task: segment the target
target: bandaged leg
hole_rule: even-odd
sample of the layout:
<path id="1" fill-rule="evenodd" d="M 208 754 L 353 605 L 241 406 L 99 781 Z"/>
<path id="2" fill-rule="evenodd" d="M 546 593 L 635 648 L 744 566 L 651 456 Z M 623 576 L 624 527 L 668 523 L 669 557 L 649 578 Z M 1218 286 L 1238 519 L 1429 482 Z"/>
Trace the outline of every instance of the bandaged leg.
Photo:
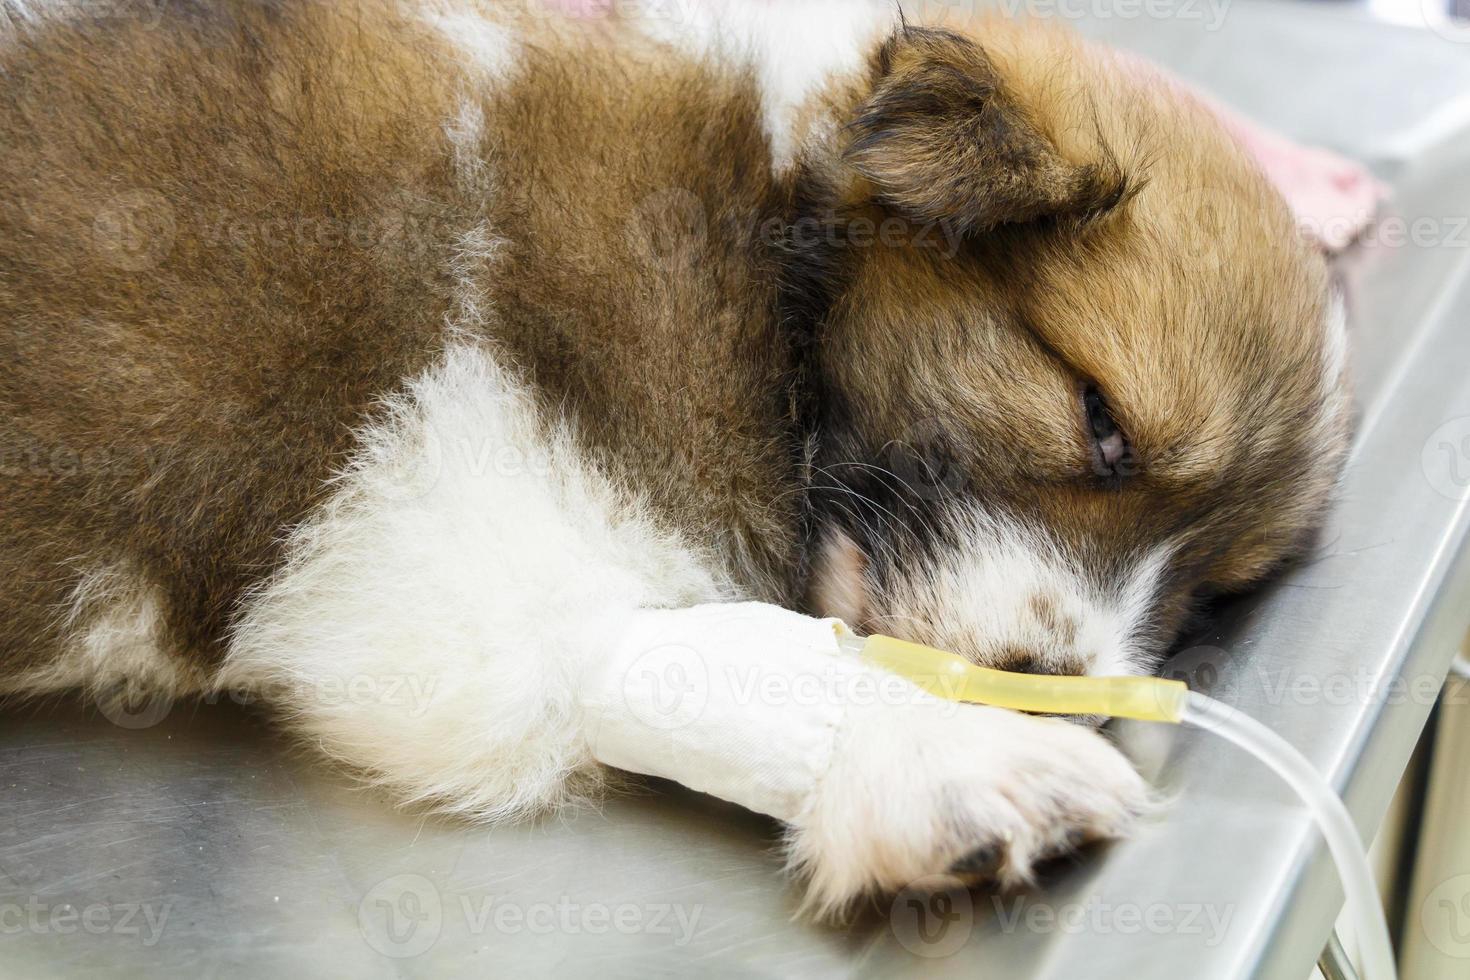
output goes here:
<path id="1" fill-rule="evenodd" d="M 837 736 L 852 697 L 873 699 L 879 684 L 915 695 L 919 691 L 897 677 L 879 675 L 839 653 L 836 640 L 839 621 L 809 618 L 768 604 L 711 604 L 681 610 L 642 610 L 625 616 L 611 632 L 616 638 L 606 658 L 590 666 L 581 694 L 592 753 L 600 762 L 623 770 L 662 777 L 786 821 L 794 821 L 809 809 L 818 784 L 829 768 Z"/>
<path id="2" fill-rule="evenodd" d="M 935 699 L 902 678 L 843 655 L 836 646 L 837 621 L 814 619 L 768 605 L 749 603 L 638 612 L 624 618 L 610 656 L 589 670 L 581 693 L 593 757 L 619 769 L 667 778 L 788 822 L 791 861 L 809 881 L 808 908 L 819 914 L 838 912 L 863 895 L 978 878 L 1024 881 L 1034 863 L 1092 838 L 1119 834 L 1145 801 L 1144 786 L 1129 764 L 1097 734 L 1076 724 Z"/>

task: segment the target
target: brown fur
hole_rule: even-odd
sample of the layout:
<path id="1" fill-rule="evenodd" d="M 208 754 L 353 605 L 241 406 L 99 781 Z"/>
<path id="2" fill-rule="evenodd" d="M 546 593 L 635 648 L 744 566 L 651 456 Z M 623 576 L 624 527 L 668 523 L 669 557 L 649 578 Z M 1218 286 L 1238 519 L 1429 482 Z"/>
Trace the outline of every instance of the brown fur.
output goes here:
<path id="1" fill-rule="evenodd" d="M 0 520 L 0 658 L 16 673 L 56 653 L 77 586 L 95 569 L 126 566 L 164 590 L 168 648 L 216 664 L 242 596 L 279 566 L 282 534 L 319 504 L 377 402 L 436 356 L 460 277 L 477 280 L 495 317 L 469 325 L 499 345 L 547 401 L 576 421 L 589 450 L 647 495 L 660 515 L 729 557 L 756 597 L 796 604 L 803 576 L 803 451 L 814 440 L 822 473 L 876 501 L 895 488 L 840 471 L 849 462 L 896 465 L 893 446 L 952 466 L 958 482 L 942 485 L 1055 528 L 1099 576 L 1143 542 L 1184 539 L 1158 619 L 1166 636 L 1200 586 L 1242 587 L 1292 550 L 1321 509 L 1340 432 L 1303 442 L 1330 395 L 1321 385 L 1322 263 L 1296 243 L 1282 204 L 1199 112 L 1130 86 L 1072 41 L 995 27 L 982 48 L 958 34 L 899 34 L 875 55 L 872 76 L 827 93 L 852 125 L 785 179 L 772 174 L 753 77 L 642 48 L 605 26 L 582 35 L 536 34 L 507 84 L 480 87 L 444 42 L 382 5 L 181 1 L 150 17 L 26 24 L 13 15 L 0 43 L 5 95 L 0 100 L 0 459 L 8 469 Z M 802 246 L 764 231 L 811 215 L 900 221 L 911 241 L 936 221 L 960 248 Z M 1135 472 L 1121 479 L 1097 477 L 1077 405 L 1084 384 L 1099 387 L 1133 444 Z M 467 99 L 486 124 L 468 179 L 444 128 Z M 502 241 L 493 263 L 463 254 L 456 243 L 482 225 Z M 885 530 L 897 543 L 929 533 L 922 500 L 910 526 Z M 818 520 L 872 530 L 835 512 L 817 494 Z M 1226 204 L 1202 217 L 1193 206 L 1202 190 Z"/>
<path id="2" fill-rule="evenodd" d="M 874 184 L 877 199 L 920 220 L 945 220 L 967 233 L 1058 214 L 1084 214 L 1114 207 L 1126 193 L 1126 177 L 1105 153 L 1084 162 L 1067 161 L 1037 122 L 1034 111 L 1016 99 L 984 50 L 954 32 L 911 27 L 891 37 L 878 51 L 872 91 L 854 113 L 844 159 Z"/>
<path id="3" fill-rule="evenodd" d="M 494 199 L 467 194 L 442 127 L 470 82 L 439 40 L 398 23 L 389 4 L 335 13 L 331 5 L 243 3 L 171 6 L 159 27 L 124 10 L 115 23 L 12 25 L 7 33 L 0 186 L 0 318 L 5 322 L 0 414 L 7 487 L 0 517 L 0 650 L 13 670 L 56 649 L 74 590 L 91 569 L 123 563 L 165 588 L 170 648 L 216 660 L 240 598 L 279 564 L 281 535 L 320 502 L 377 400 L 428 363 L 440 346 L 452 292 L 455 239 L 483 221 L 507 242 L 489 289 L 498 339 L 553 403 L 573 413 L 593 450 L 604 450 L 675 521 L 740 554 L 789 599 L 797 557 L 797 496 L 773 504 L 763 488 L 793 484 L 799 447 L 790 416 L 790 363 L 774 317 L 775 275 L 753 246 L 758 216 L 775 210 L 769 175 L 749 81 L 679 62 L 636 72 L 598 47 L 528 53 L 515 85 L 477 99 L 488 123 L 483 149 Z M 708 213 L 704 232 L 678 227 L 680 204 Z M 166 241 L 148 244 L 146 221 L 163 222 Z M 145 236 L 129 253 L 117 234 Z"/>
<path id="4" fill-rule="evenodd" d="M 898 172 L 871 185 L 843 177 L 841 164 L 828 162 L 829 205 L 852 212 L 896 206 L 915 213 L 941 209 L 956 190 L 943 162 L 969 159 L 967 198 L 985 217 L 948 205 L 963 227 L 995 226 L 970 236 L 953 261 L 922 249 L 848 249 L 824 260 L 824 276 L 843 282 L 823 319 L 821 466 L 834 490 L 823 511 L 871 556 L 867 624 L 993 659 L 985 638 L 948 633 L 895 595 L 922 587 L 923 562 L 891 563 L 947 533 L 945 507 L 964 497 L 1057 536 L 1091 579 L 1104 588 L 1154 545 L 1177 544 L 1153 618 L 1154 649 L 1174 635 L 1198 592 L 1241 589 L 1302 548 L 1332 488 L 1345 434 L 1340 392 L 1327 376 L 1325 263 L 1298 237 L 1284 203 L 1206 114 L 1161 86 L 1149 86 L 1064 33 L 991 21 L 977 31 L 986 53 L 959 35 L 910 32 L 891 41 L 871 83 L 879 102 L 918 106 L 947 120 L 922 136 L 935 144 L 913 152 L 914 134 L 871 120 L 873 101 L 865 102 L 846 152 L 871 181 L 889 160 Z M 1091 385 L 1101 392 L 1132 448 L 1120 472 L 1101 474 L 1078 396 Z M 1006 81 L 987 97 L 955 98 L 951 89 L 992 70 Z M 999 142 L 1004 150 L 986 163 L 974 156 L 975 140 Z M 1128 191 L 1098 177 L 1120 168 Z"/>
<path id="5" fill-rule="evenodd" d="M 448 112 L 450 74 L 427 55 L 366 35 L 350 47 L 325 6 L 180 5 L 155 29 L 139 12 L 120 6 L 115 20 L 26 25 L 13 12 L 2 43 L 6 96 L 0 100 L 0 244 L 0 315 L 6 368 L 0 375 L 3 457 L 12 469 L 0 517 L 0 566 L 9 585 L 0 599 L 0 648 L 11 665 L 40 658 L 57 643 L 72 592 L 89 570 L 124 563 L 164 588 L 171 647 L 215 657 L 239 596 L 277 564 L 280 534 L 319 501 L 371 402 L 425 362 L 435 347 L 448 290 L 438 246 L 422 240 L 400 247 L 383 230 L 389 214 L 426 227 L 453 227 L 474 203 L 453 199 L 436 116 Z M 403 195 L 405 182 L 441 188 L 439 195 Z M 367 247 L 343 246 L 349 228 L 368 238 Z"/>

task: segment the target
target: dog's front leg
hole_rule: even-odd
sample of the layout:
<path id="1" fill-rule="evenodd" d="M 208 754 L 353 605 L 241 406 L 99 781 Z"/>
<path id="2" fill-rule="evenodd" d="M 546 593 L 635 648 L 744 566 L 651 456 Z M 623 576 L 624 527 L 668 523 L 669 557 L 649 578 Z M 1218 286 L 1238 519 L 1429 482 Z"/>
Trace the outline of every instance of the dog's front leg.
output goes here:
<path id="1" fill-rule="evenodd" d="M 619 768 L 668 778 L 787 821 L 790 858 L 809 883 L 807 909 L 821 915 L 839 912 L 861 897 L 920 885 L 936 874 L 1014 883 L 1027 879 L 1036 861 L 1068 851 L 1083 841 L 1120 834 L 1146 803 L 1146 788 L 1129 763 L 1096 732 L 1068 722 L 937 700 L 903 679 L 838 653 L 832 620 L 817 620 L 761 603 L 744 603 L 637 612 L 622 621 L 616 642 L 589 673 L 581 692 L 594 756 Z"/>
<path id="2" fill-rule="evenodd" d="M 589 666 L 615 640 L 613 624 L 640 607 L 693 605 L 732 594 L 697 551 L 650 518 L 648 506 L 592 463 L 567 427 L 538 410 L 533 394 L 484 347 L 468 343 L 451 349 L 437 367 L 409 382 L 361 436 L 353 460 L 338 482 L 336 495 L 290 537 L 288 562 L 262 590 L 246 599 L 220 684 L 252 689 L 277 708 L 305 739 L 404 801 L 419 801 L 476 818 L 515 819 L 596 794 L 607 770 L 589 752 L 578 688 Z"/>
<path id="3" fill-rule="evenodd" d="M 334 498 L 292 537 L 290 562 L 245 606 L 221 683 L 251 685 L 275 703 L 305 738 L 403 799 L 489 819 L 515 818 L 594 793 L 611 767 L 666 776 L 788 822 L 793 860 L 811 879 L 813 908 L 824 911 L 950 868 L 1023 877 L 1033 859 L 1085 837 L 1116 833 L 1143 799 L 1141 783 L 1123 758 L 1095 733 L 1067 723 L 936 701 L 900 679 L 836 654 L 834 624 L 760 603 L 719 603 L 733 593 L 692 549 L 648 519 L 640 503 L 585 461 L 571 435 L 538 417 L 532 397 L 482 349 L 466 346 L 414 383 L 363 441 Z"/>

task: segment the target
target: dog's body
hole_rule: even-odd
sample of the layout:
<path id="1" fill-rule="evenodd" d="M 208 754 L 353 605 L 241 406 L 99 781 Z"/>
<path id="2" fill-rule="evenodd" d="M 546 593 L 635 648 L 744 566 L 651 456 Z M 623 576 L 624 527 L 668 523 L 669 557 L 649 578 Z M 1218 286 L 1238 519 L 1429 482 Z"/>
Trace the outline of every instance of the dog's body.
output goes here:
<path id="1" fill-rule="evenodd" d="M 887 7 L 808 5 L 763 19 L 710 8 L 687 23 L 634 18 L 578 21 L 478 5 L 259 3 L 244 0 L 75 17 L 13 7 L 0 39 L 0 313 L 3 317 L 0 692 L 20 696 L 83 687 L 102 697 L 238 685 L 261 691 L 306 738 L 400 796 L 477 816 L 518 817 L 597 791 L 611 763 L 680 778 L 783 818 L 822 907 L 950 868 L 1019 877 L 1038 856 L 1121 829 L 1145 797 L 1132 768 L 1098 735 L 1080 726 L 916 699 L 686 718 L 682 758 L 662 758 L 586 679 L 615 664 L 614 691 L 648 648 L 722 634 L 765 649 L 772 671 L 812 676 L 828 662 L 800 609 L 958 649 L 983 662 L 1073 673 L 1147 671 L 1201 588 L 1242 588 L 1298 547 L 1330 488 L 1342 439 L 1340 324 L 1330 324 L 1323 264 L 1295 240 L 1283 206 L 1200 111 L 1062 36 L 995 23 L 972 35 L 897 24 Z M 723 753 L 774 722 L 762 752 L 793 760 L 747 776 Z M 409 674 L 432 696 L 410 705 L 397 695 Z M 740 657 L 732 638 L 708 663 Z"/>

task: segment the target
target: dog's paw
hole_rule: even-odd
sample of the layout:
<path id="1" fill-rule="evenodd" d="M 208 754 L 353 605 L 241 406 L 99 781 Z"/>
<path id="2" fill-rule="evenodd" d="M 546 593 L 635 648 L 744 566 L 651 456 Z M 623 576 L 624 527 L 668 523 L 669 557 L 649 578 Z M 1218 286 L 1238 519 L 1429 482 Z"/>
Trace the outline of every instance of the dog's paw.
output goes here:
<path id="1" fill-rule="evenodd" d="M 1088 841 L 1121 836 L 1149 803 L 1148 787 L 1126 758 L 1097 732 L 1066 721 L 1026 716 L 988 707 L 927 703 L 902 706 L 875 706 L 850 713 L 838 740 L 831 766 L 806 812 L 792 825 L 788 841 L 790 861 L 808 886 L 804 910 L 822 918 L 840 915 L 865 896 L 897 892 L 930 875 L 951 875 L 968 882 L 994 881 L 1006 887 L 1028 881 L 1037 862 L 1065 854 Z"/>

